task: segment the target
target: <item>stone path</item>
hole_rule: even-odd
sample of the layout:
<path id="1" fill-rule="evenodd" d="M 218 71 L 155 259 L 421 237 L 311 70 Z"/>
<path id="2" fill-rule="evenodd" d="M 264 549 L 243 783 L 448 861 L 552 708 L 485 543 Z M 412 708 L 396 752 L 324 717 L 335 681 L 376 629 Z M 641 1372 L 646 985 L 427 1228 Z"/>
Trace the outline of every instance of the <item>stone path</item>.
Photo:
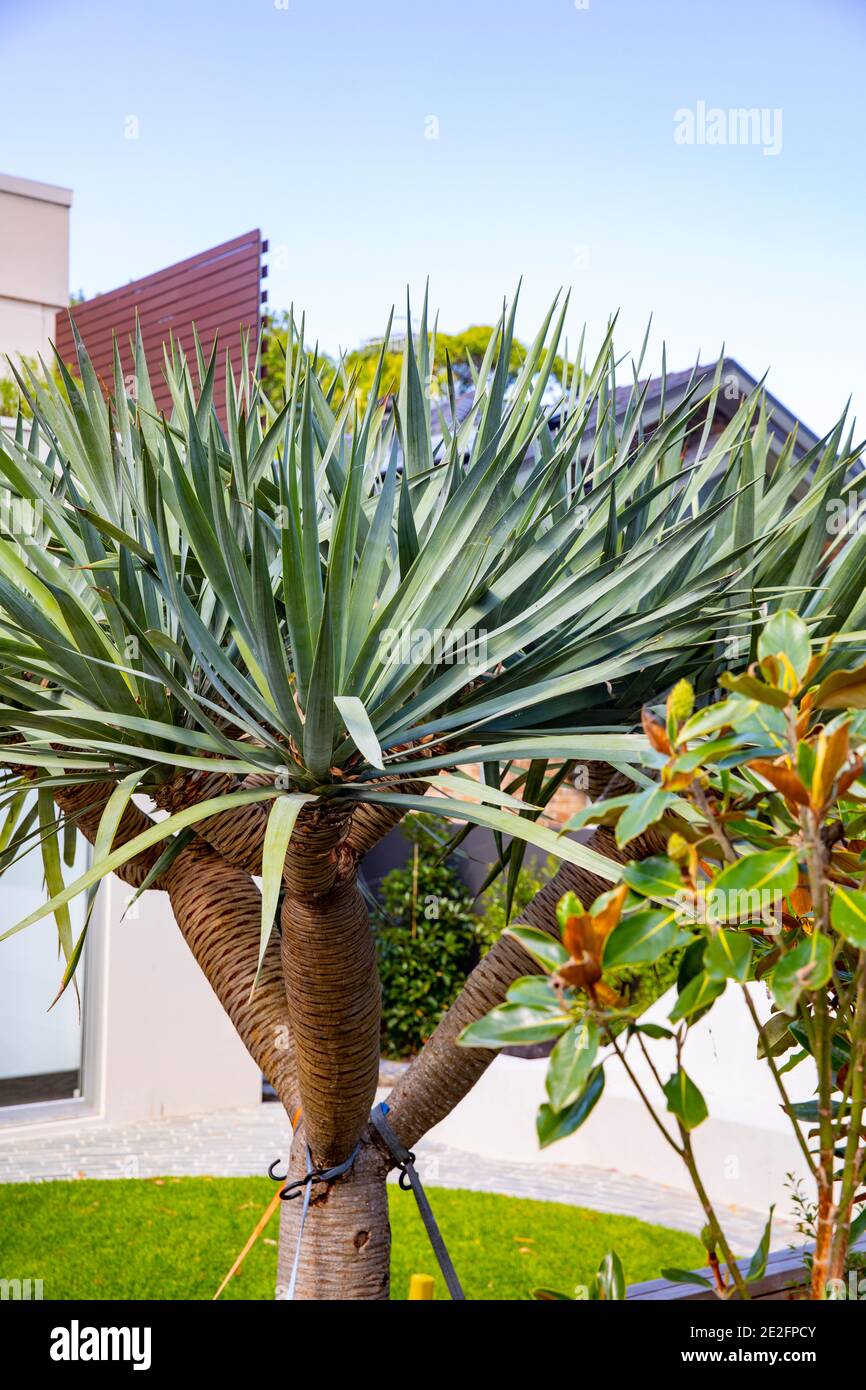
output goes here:
<path id="1" fill-rule="evenodd" d="M 263 1175 L 271 1162 L 284 1154 L 288 1123 L 278 1104 L 264 1104 L 257 1109 L 104 1126 L 83 1124 L 75 1130 L 46 1125 L 37 1137 L 0 1133 L 0 1182 L 44 1181 L 92 1178 L 144 1178 L 199 1175 L 230 1176 Z M 698 1234 L 705 1220 L 697 1201 L 686 1192 L 616 1171 L 586 1165 L 517 1163 L 483 1158 L 425 1139 L 417 1147 L 419 1172 L 425 1184 L 561 1202 L 628 1216 Z M 719 1212 L 734 1249 L 749 1255 L 760 1239 L 766 1215 L 744 1208 L 720 1207 Z M 792 1226 L 776 1221 L 773 1245 L 780 1246 L 796 1238 Z"/>

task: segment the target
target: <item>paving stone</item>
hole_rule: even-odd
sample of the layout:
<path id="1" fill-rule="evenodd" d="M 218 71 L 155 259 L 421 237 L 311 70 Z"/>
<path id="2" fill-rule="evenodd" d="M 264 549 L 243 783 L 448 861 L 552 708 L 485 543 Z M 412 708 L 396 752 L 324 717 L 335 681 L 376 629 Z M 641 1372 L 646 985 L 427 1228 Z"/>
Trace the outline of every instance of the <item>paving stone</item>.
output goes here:
<path id="1" fill-rule="evenodd" d="M 37 1138 L 6 1132 L 0 1135 L 0 1182 L 30 1182 L 85 1178 L 145 1178 L 192 1175 L 237 1176 L 265 1174 L 270 1163 L 285 1156 L 291 1135 L 287 1118 L 278 1105 L 271 1103 L 252 1110 L 88 1127 L 54 1138 L 44 1129 Z M 700 1205 L 689 1193 L 635 1176 L 582 1164 L 520 1163 L 481 1157 L 424 1139 L 416 1147 L 419 1174 L 427 1185 L 497 1193 L 564 1203 L 632 1217 L 697 1234 L 705 1221 Z M 767 1214 L 739 1207 L 718 1208 L 736 1252 L 749 1255 L 760 1239 Z M 792 1222 L 775 1222 L 775 1246 L 797 1239 Z"/>

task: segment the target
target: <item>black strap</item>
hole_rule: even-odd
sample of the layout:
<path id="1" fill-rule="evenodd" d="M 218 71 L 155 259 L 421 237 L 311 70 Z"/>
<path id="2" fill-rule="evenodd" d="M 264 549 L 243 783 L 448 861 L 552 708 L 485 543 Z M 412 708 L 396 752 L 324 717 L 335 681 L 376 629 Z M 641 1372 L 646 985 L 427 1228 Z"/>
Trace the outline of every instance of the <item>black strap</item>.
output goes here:
<path id="1" fill-rule="evenodd" d="M 423 1223 L 452 1300 L 465 1300 L 465 1296 L 420 1179 L 414 1165 L 416 1156 L 404 1146 L 385 1118 L 389 1107 L 383 1102 L 371 1111 L 371 1121 L 393 1156 L 401 1172 L 400 1186 L 405 1188 L 404 1178 L 408 1180 L 415 1197 Z"/>
<path id="2" fill-rule="evenodd" d="M 327 1169 L 313 1169 L 308 1147 L 307 1153 L 307 1172 L 305 1176 L 287 1183 L 280 1193 L 281 1200 L 290 1200 L 301 1195 L 302 1189 L 310 1185 L 323 1182 L 328 1183 L 334 1181 L 345 1174 L 353 1165 L 360 1148 L 360 1140 L 347 1159 L 340 1164 Z M 283 1182 L 289 1173 L 281 1177 L 274 1171 L 279 1160 L 275 1160 L 269 1167 L 268 1174 L 275 1181 Z"/>

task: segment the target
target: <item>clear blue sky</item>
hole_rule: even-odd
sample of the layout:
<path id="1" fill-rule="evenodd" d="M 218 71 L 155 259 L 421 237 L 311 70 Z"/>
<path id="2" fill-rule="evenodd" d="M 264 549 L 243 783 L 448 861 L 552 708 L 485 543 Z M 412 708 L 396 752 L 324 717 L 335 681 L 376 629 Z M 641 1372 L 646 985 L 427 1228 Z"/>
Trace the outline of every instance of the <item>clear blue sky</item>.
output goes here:
<path id="1" fill-rule="evenodd" d="M 648 314 L 654 313 L 654 364 L 664 335 L 673 367 L 712 355 L 722 342 L 755 374 L 770 368 L 769 387 L 813 428 L 826 429 L 851 392 L 866 429 L 864 64 L 866 60 L 866 4 L 855 0 L 590 0 L 585 10 L 570 0 L 276 0 L 74 0 L 0 0 L 4 62 L 0 171 L 73 187 L 71 286 L 91 295 L 258 225 L 271 242 L 270 303 L 306 307 L 311 332 L 330 352 L 376 333 L 408 281 L 418 298 L 427 273 L 444 330 L 494 319 L 502 297 L 524 276 L 519 331 L 526 337 L 559 285 L 573 285 L 570 338 L 584 319 L 596 340 L 610 311 L 621 309 L 620 348 L 638 348 Z M 676 144 L 674 111 L 710 107 L 782 110 L 782 149 L 773 157 L 755 145 Z M 127 117 L 138 117 L 139 139 L 124 138 Z"/>

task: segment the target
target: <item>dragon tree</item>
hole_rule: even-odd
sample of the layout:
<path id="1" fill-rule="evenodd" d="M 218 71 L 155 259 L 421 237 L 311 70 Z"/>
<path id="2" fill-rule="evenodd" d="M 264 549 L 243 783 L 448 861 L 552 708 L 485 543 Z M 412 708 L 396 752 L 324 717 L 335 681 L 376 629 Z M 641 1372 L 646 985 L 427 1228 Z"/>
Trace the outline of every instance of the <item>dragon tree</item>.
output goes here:
<path id="1" fill-rule="evenodd" d="M 379 1071 L 380 987 L 360 872 L 367 854 L 411 810 L 491 829 L 511 885 L 527 844 L 556 853 L 562 867 L 523 914 L 538 929 L 556 934 L 555 903 L 570 888 L 587 901 L 618 876 L 616 847 L 604 827 L 588 842 L 559 833 L 548 812 L 552 795 L 577 766 L 589 766 L 594 791 L 640 761 L 640 707 L 683 676 L 708 693 L 737 641 L 746 652 L 760 611 L 795 605 L 817 633 L 863 628 L 866 533 L 827 539 L 827 504 L 841 497 L 856 452 L 841 425 L 801 458 L 790 439 L 775 458 L 760 388 L 722 428 L 712 428 L 719 376 L 698 371 L 676 403 L 649 418 L 639 362 L 620 397 L 611 329 L 594 359 L 561 350 L 566 304 L 553 306 L 526 352 L 517 352 L 513 305 L 503 315 L 474 376 L 469 410 L 457 409 L 452 363 L 439 364 L 425 306 L 417 339 L 406 335 L 399 391 L 381 396 L 379 373 L 364 400 L 350 376 L 306 351 L 303 326 L 290 328 L 278 408 L 254 370 L 228 371 L 224 419 L 213 404 L 219 351 L 165 352 L 172 413 L 157 414 L 140 339 L 134 343 L 135 380 L 126 380 L 117 349 L 113 383 L 99 380 L 79 339 L 77 369 L 18 377 L 26 410 L 0 444 L 0 687 L 4 867 L 41 844 L 47 900 L 4 934 L 55 924 L 61 949 L 58 990 L 73 982 L 85 939 L 72 934 L 67 903 L 113 870 L 134 888 L 166 891 L 179 929 L 235 1029 L 284 1106 L 290 1179 L 349 1163 L 341 1177 L 312 1188 L 294 1296 L 301 1299 L 381 1299 L 389 1297 L 389 1235 L 385 1180 L 393 1159 L 369 1121 Z M 494 1053 L 456 1046 L 456 1037 L 536 966 L 515 941 L 503 936 L 470 975 L 458 998 L 389 1096 L 389 1123 L 407 1147 L 448 1114 L 481 1076 Z M 301 1201 L 283 1203 L 279 1281 L 284 1287 L 297 1244 Z M 60 842 L 79 833 L 94 846 L 87 872 L 64 884 Z"/>

